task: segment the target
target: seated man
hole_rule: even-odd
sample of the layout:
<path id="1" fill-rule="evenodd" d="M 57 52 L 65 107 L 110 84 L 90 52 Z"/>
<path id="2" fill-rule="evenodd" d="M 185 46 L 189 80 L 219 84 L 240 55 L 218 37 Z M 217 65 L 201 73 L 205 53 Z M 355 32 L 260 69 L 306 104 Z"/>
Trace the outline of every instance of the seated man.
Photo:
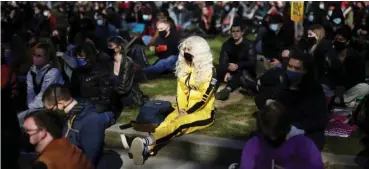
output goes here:
<path id="1" fill-rule="evenodd" d="M 294 45 L 294 39 L 293 32 L 290 32 L 288 28 L 284 23 L 283 16 L 279 14 L 273 14 L 275 15 L 270 15 L 269 20 L 267 32 L 264 33 L 261 40 L 262 46 L 262 54 L 269 63 L 269 68 L 271 67 L 280 66 L 283 58 L 288 57 L 289 53 L 290 53 L 288 49 L 292 46 Z"/>
<path id="2" fill-rule="evenodd" d="M 97 114 L 95 106 L 88 102 L 84 101 L 78 101 L 73 98 L 70 93 L 69 89 L 61 85 L 56 84 L 52 85 L 45 90 L 42 100 L 44 104 L 46 109 L 54 110 L 67 117 L 68 119 L 64 124 L 62 133 L 64 137 L 68 139 L 72 143 L 80 148 L 84 152 L 88 159 L 92 164 L 96 166 L 103 152 L 103 148 L 104 140 L 105 133 L 104 133 L 108 120 L 104 119 L 103 114 Z"/>
<path id="3" fill-rule="evenodd" d="M 364 96 L 369 94 L 369 85 L 365 81 L 365 60 L 360 56 L 356 50 L 348 46 L 350 42 L 352 34 L 351 30 L 348 26 L 344 26 L 338 29 L 333 43 L 334 47 L 327 55 L 328 64 L 327 79 L 327 84 L 323 85 L 327 91 L 334 89 L 336 90 L 334 94 L 335 96 L 339 96 L 334 100 L 335 103 L 340 105 L 345 104 L 350 107 L 355 106 L 356 99 Z"/>
<path id="4" fill-rule="evenodd" d="M 256 104 L 260 111 L 264 107 L 266 100 L 271 99 L 276 100 L 282 104 L 290 114 L 293 125 L 300 129 L 305 131 L 305 135 L 310 138 L 316 143 L 317 147 L 321 150 L 323 149 L 325 136 L 324 135 L 324 131 L 328 121 L 328 111 L 323 90 L 321 86 L 316 80 L 311 56 L 307 54 L 305 54 L 298 50 L 293 50 L 291 53 L 291 57 L 288 63 L 287 70 L 286 69 L 283 77 L 280 73 L 282 68 L 275 68 L 268 70 L 265 74 L 269 79 L 262 77 L 262 81 L 258 81 L 258 88 L 264 90 L 255 97 Z M 271 81 L 279 82 L 273 85 L 270 84 Z M 277 76 L 272 76 L 274 71 Z M 263 86 L 267 85 L 267 87 Z"/>
<path id="5" fill-rule="evenodd" d="M 164 143 L 177 136 L 190 133 L 208 127 L 213 124 L 214 120 L 215 101 L 214 92 L 216 91 L 217 81 L 215 77 L 215 71 L 213 67 L 213 60 L 209 45 L 208 45 L 206 40 L 198 36 L 193 36 L 186 39 L 180 47 L 180 53 L 179 62 L 176 68 L 176 74 L 178 78 L 177 95 L 177 106 L 173 112 L 169 114 L 166 118 L 155 130 L 149 137 L 143 138 L 135 138 L 132 143 L 130 152 L 133 156 L 134 163 L 140 165 L 144 164 L 144 158 L 156 151 L 155 146 Z"/>
<path id="6" fill-rule="evenodd" d="M 146 74 L 150 76 L 155 75 L 159 75 L 165 72 L 170 71 L 174 71 L 175 66 L 178 59 L 178 47 L 180 39 L 176 30 L 172 30 L 170 23 L 168 20 L 159 20 L 156 25 L 159 32 L 159 36 L 156 40 L 155 44 L 155 48 L 156 54 L 159 58 L 159 60 L 153 65 L 149 67 L 143 69 L 143 70 Z"/>
<path id="7" fill-rule="evenodd" d="M 230 93 L 242 85 L 241 81 L 244 81 L 243 87 L 247 88 L 249 94 L 255 92 L 256 85 L 255 80 L 256 75 L 255 70 L 256 58 L 255 53 L 251 44 L 243 37 L 244 29 L 243 25 L 239 22 L 235 22 L 232 26 L 231 31 L 233 36 L 223 43 L 220 55 L 219 62 L 221 66 L 221 73 L 225 72 L 224 80 L 228 85 L 221 91 L 215 94 L 217 100 L 228 100 Z"/>
<path id="8" fill-rule="evenodd" d="M 288 115 L 282 104 L 272 100 L 268 100 L 267 104 L 264 108 L 258 115 L 260 122 L 261 130 L 262 134 L 251 138 L 244 147 L 241 159 L 240 169 L 270 168 L 290 168 L 313 169 L 324 169 L 321 155 L 313 141 L 303 135 L 303 132 L 292 125 Z"/>
<path id="9" fill-rule="evenodd" d="M 47 87 L 51 85 L 56 83 L 63 84 L 64 82 L 63 78 L 59 70 L 52 65 L 53 61 L 52 52 L 49 45 L 45 44 L 41 44 L 35 48 L 32 58 L 33 58 L 33 65 L 30 69 L 27 75 L 27 103 L 29 110 L 24 111 L 18 114 L 19 122 L 21 127 L 22 126 L 24 118 L 28 113 L 33 111 L 36 109 L 40 109 L 44 107 L 42 100 L 42 96 Z"/>
<path id="10" fill-rule="evenodd" d="M 36 152 L 40 153 L 35 163 L 32 167 L 32 169 L 46 169 L 57 168 L 80 169 L 93 169 L 94 167 L 78 147 L 69 142 L 66 138 L 62 138 L 62 132 L 63 122 L 61 116 L 55 112 L 51 111 L 37 111 L 29 114 L 25 117 L 24 128 L 26 132 L 29 136 L 30 143 L 36 147 Z"/>

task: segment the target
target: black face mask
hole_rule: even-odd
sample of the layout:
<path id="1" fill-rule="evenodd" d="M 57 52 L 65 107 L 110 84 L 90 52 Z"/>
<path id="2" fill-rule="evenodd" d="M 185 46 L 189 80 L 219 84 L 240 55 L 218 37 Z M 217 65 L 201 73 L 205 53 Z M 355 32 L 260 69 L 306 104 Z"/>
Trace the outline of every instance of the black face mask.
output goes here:
<path id="1" fill-rule="evenodd" d="M 110 56 L 114 56 L 116 52 L 115 51 L 114 49 L 108 49 L 107 54 Z"/>
<path id="2" fill-rule="evenodd" d="M 334 41 L 334 43 L 333 44 L 336 50 L 341 51 L 345 49 L 346 47 L 346 43 L 344 42 Z"/>
<path id="3" fill-rule="evenodd" d="M 185 52 L 184 54 L 184 58 L 187 62 L 192 63 L 193 59 L 194 56 L 192 54 Z"/>
<path id="4" fill-rule="evenodd" d="M 166 34 L 167 36 L 167 31 L 165 30 L 163 31 L 159 31 L 159 36 L 163 38 L 165 38 Z"/>
<path id="5" fill-rule="evenodd" d="M 283 68 L 287 68 L 287 67 L 289 63 L 289 59 L 291 58 L 288 57 L 286 58 L 282 58 L 282 62 L 281 63 Z"/>
<path id="6" fill-rule="evenodd" d="M 281 146 L 285 141 L 286 140 L 285 137 L 282 137 L 275 139 L 274 140 L 266 136 L 264 136 L 264 140 L 265 140 L 267 144 L 274 148 L 277 148 Z"/>
<path id="7" fill-rule="evenodd" d="M 307 42 L 310 47 L 316 44 L 317 40 L 315 37 L 308 37 Z"/>

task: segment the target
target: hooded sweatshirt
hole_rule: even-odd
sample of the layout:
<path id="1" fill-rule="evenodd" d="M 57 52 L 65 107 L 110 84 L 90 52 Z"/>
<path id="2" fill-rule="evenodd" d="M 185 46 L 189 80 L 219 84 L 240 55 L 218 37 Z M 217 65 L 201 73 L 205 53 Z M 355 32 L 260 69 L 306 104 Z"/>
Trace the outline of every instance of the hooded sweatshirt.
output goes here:
<path id="1" fill-rule="evenodd" d="M 324 169 L 323 164 L 320 152 L 315 145 L 313 141 L 303 135 L 303 131 L 296 128 L 297 127 L 292 126 L 289 132 L 286 137 L 286 141 L 280 146 L 278 148 L 274 148 L 268 145 L 264 140 L 262 136 L 256 136 L 249 140 L 246 144 L 243 150 L 241 161 L 240 169 L 273 169 L 277 167 L 282 167 L 285 169 Z"/>

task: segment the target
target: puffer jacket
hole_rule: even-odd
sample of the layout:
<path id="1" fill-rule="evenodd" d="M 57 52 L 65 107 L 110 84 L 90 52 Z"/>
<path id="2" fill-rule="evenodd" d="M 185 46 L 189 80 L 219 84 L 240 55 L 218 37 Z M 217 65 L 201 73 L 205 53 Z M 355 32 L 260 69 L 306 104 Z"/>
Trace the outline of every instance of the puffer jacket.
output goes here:
<path id="1" fill-rule="evenodd" d="M 112 110 L 112 98 L 114 90 L 113 81 L 111 78 L 109 71 L 105 68 L 104 69 L 100 63 L 95 65 L 87 65 L 83 67 L 78 68 L 74 70 L 71 79 L 71 90 L 73 97 L 80 98 L 84 98 L 90 100 L 96 107 L 98 113 L 101 113 Z"/>
<path id="2" fill-rule="evenodd" d="M 211 112 L 215 109 L 215 98 L 214 93 L 217 87 L 217 83 L 215 70 L 213 67 L 213 72 L 209 72 L 205 75 L 206 81 L 202 83 L 196 83 L 195 80 L 194 72 L 192 68 L 188 68 L 186 71 L 185 69 L 186 75 L 178 77 L 177 96 L 177 105 L 178 110 L 183 109 L 189 114 L 194 113 L 205 113 L 210 116 Z"/>

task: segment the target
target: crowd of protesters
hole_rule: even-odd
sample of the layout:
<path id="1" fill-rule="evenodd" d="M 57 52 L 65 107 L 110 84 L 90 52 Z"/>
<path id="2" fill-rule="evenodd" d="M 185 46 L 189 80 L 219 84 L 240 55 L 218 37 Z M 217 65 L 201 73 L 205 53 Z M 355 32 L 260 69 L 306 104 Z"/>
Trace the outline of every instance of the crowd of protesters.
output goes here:
<path id="1" fill-rule="evenodd" d="M 1 166 L 16 168 L 20 151 L 33 151 L 40 154 L 34 168 L 56 168 L 70 164 L 70 168 L 106 168 L 103 156 L 105 129 L 114 124 L 126 106 L 140 107 L 150 99 L 140 90 L 139 83 L 173 73 L 178 77 L 177 108 L 148 138 L 134 140 L 132 152 L 136 163 L 143 164 L 146 156 L 150 156 L 150 150 L 160 141 L 210 126 L 214 122 L 215 100 L 227 100 L 232 92 L 242 87 L 241 94 L 254 96 L 259 111 L 255 113 L 257 124 L 256 135 L 245 145 L 240 164 L 241 169 L 280 167 L 289 168 L 304 166 L 308 168 L 323 168 L 320 153 L 325 144 L 324 130 L 328 122 L 331 106 L 355 107 L 361 98 L 369 94 L 368 77 L 366 73 L 366 62 L 369 58 L 369 2 L 305 2 L 303 23 L 294 23 L 291 19 L 291 2 L 215 2 L 211 1 L 195 2 L 97 2 L 90 1 L 69 2 L 1 2 L 1 45 L 2 125 L 3 151 L 6 155 Z M 230 36 L 222 45 L 219 55 L 219 65 L 215 71 L 211 62 L 213 58 L 207 43 L 203 38 L 220 36 Z M 148 65 L 145 50 L 155 51 L 158 60 L 152 65 Z M 190 126 L 180 134 L 170 135 L 188 123 L 202 122 L 208 120 L 203 126 Z M 215 79 L 227 84 L 220 91 L 216 91 Z M 295 156 L 298 160 L 290 160 L 286 157 Z M 63 151 L 64 155 L 53 152 Z"/>

